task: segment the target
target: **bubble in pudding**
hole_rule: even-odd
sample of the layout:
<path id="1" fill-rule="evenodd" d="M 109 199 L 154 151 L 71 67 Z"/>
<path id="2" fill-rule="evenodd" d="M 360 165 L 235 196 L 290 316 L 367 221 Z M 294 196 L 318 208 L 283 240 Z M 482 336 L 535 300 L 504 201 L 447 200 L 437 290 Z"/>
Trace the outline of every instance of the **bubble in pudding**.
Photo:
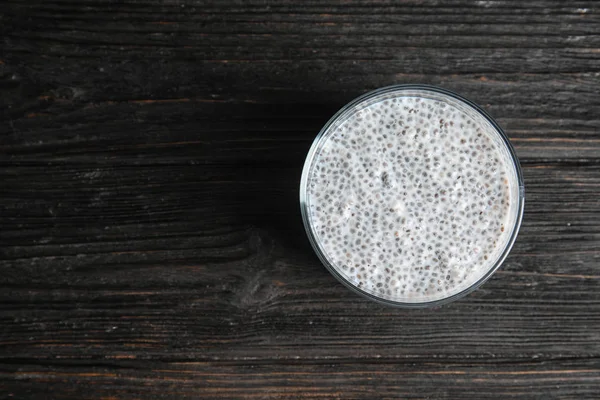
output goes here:
<path id="1" fill-rule="evenodd" d="M 522 213 L 522 180 L 519 167 L 507 141 L 487 116 L 456 96 L 431 88 L 408 88 L 400 86 L 373 94 L 349 105 L 322 132 L 313 145 L 303 173 L 302 202 L 305 223 L 315 249 L 329 268 L 344 282 L 362 292 L 393 303 L 406 304 L 424 304 L 439 301 L 461 293 L 481 282 L 502 261 L 515 238 Z"/>

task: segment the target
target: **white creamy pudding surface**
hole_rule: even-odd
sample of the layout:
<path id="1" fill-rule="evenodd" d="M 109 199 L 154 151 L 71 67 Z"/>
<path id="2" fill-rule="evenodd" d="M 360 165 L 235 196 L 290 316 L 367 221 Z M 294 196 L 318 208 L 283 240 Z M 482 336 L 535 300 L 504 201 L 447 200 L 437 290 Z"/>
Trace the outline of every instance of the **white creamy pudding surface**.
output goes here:
<path id="1" fill-rule="evenodd" d="M 476 283 L 495 265 L 510 239 L 517 217 L 519 191 L 517 173 L 510 154 L 501 136 L 488 120 L 470 106 L 448 95 L 421 90 L 399 90 L 370 98 L 349 108 L 320 138 L 308 169 L 305 201 L 308 223 L 319 249 L 333 269 L 353 286 L 378 297 L 398 302 L 413 303 L 436 301 L 461 292 Z"/>

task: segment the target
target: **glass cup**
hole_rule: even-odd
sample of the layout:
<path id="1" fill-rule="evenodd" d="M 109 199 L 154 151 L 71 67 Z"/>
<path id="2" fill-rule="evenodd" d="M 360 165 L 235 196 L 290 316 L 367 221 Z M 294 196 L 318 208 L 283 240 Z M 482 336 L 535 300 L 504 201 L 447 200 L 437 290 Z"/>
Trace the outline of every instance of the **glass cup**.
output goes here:
<path id="1" fill-rule="evenodd" d="M 448 90 L 426 85 L 394 85 L 369 92 L 348 103 L 327 122 L 315 139 L 305 160 L 300 187 L 301 213 L 308 238 L 319 259 L 338 280 L 353 291 L 369 299 L 391 306 L 417 308 L 437 306 L 459 299 L 482 285 L 502 264 L 515 242 L 522 220 L 524 205 L 524 186 L 521 168 L 514 150 L 503 130 L 487 113 L 474 103 Z M 431 154 L 440 154 L 440 162 L 446 162 L 438 176 L 453 176 L 457 180 L 449 186 L 449 201 L 456 201 L 456 210 L 445 205 L 448 214 L 456 212 L 471 216 L 460 219 L 478 227 L 453 236 L 452 232 L 438 231 L 435 222 L 424 226 L 415 215 L 431 215 L 430 221 L 439 220 L 434 204 L 439 204 L 437 191 L 433 200 L 431 185 L 441 185 L 441 193 L 446 193 L 441 182 L 432 179 L 440 165 L 431 164 Z M 485 165 L 474 173 L 479 176 L 490 174 L 490 184 L 501 186 L 497 173 L 502 170 L 507 202 L 501 205 L 498 199 L 503 195 L 485 197 L 487 182 L 479 181 L 472 191 L 473 201 L 490 198 L 480 209 L 464 201 L 470 194 L 460 180 L 459 170 L 468 170 L 475 165 Z M 390 209 L 391 218 L 397 219 L 380 232 L 380 223 L 374 218 L 370 227 L 357 228 L 351 233 L 355 218 L 368 219 L 368 201 L 377 203 L 382 198 L 397 200 Z M 418 246 L 410 242 L 411 230 L 407 226 L 423 229 L 435 228 L 429 235 L 417 236 L 418 240 L 428 237 L 442 249 L 430 254 L 427 239 Z M 430 164 L 405 162 L 414 154 L 408 154 L 400 161 L 387 155 L 401 152 L 412 145 Z M 494 213 L 504 218 L 500 230 L 490 236 L 488 228 L 499 223 L 497 219 L 485 225 L 485 217 Z M 486 244 L 491 251 L 481 259 L 477 244 L 483 237 L 493 239 L 494 246 Z M 429 203 L 403 204 L 419 196 L 427 196 Z M 381 147 L 377 140 L 387 140 L 392 137 L 400 138 Z M 346 177 L 337 195 L 335 191 L 341 175 Z M 430 178 L 414 179 L 416 169 Z M 361 146 L 343 145 L 354 140 L 362 141 Z M 327 191 L 331 197 L 326 201 L 317 197 Z M 453 200 L 452 193 L 461 193 L 463 200 Z M 429 135 L 427 139 L 420 138 L 419 147 L 414 146 L 419 135 Z M 338 160 L 330 170 L 327 166 L 330 159 Z M 378 253 L 379 260 L 371 260 L 368 255 Z M 409 200 L 402 188 L 413 191 Z M 372 181 L 358 179 L 365 175 L 372 176 Z M 316 212 L 321 208 L 329 208 L 332 212 Z M 370 161 L 371 172 L 362 158 Z M 394 173 L 387 173 L 385 168 L 394 168 Z M 403 251 L 406 256 L 390 256 Z M 487 152 L 479 150 L 478 146 L 488 148 Z M 464 124 L 466 130 L 462 131 L 457 127 Z M 362 260 L 359 255 L 363 252 L 367 254 Z M 464 135 L 458 142 L 456 135 Z M 499 207 L 506 211 L 499 215 Z M 414 132 L 415 143 L 410 141 Z M 380 204 L 378 210 L 387 209 Z M 409 253 L 415 257 L 411 263 Z M 349 158 L 344 163 L 341 156 Z M 354 246 L 362 240 L 362 246 Z"/>

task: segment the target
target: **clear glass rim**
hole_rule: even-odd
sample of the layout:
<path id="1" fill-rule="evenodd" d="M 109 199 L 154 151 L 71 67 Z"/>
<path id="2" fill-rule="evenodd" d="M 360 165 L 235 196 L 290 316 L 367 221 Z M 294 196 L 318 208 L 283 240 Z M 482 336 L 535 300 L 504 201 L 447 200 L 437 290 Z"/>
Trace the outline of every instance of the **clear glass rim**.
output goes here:
<path id="1" fill-rule="evenodd" d="M 364 297 L 384 305 L 402 308 L 423 308 L 434 307 L 449 303 L 461 298 L 477 289 L 490 278 L 503 263 L 513 247 L 519 232 L 523 216 L 525 195 L 523 175 L 519 161 L 515 151 L 506 134 L 496 121 L 484 110 L 475 103 L 449 90 L 430 85 L 418 84 L 399 84 L 384 87 L 368 92 L 354 99 L 341 108 L 323 127 L 314 140 L 305 160 L 300 183 L 300 203 L 301 213 L 306 233 L 313 249 L 322 263 L 337 280 L 354 292 Z M 495 263 L 479 280 L 456 294 L 437 300 L 421 302 L 402 302 L 379 297 L 363 290 L 354 285 L 338 272 L 323 253 L 312 229 L 307 209 L 307 188 L 310 169 L 321 141 L 332 125 L 351 108 L 373 97 L 388 93 L 408 90 L 417 90 L 446 95 L 466 104 L 486 119 L 498 133 L 510 155 L 515 169 L 518 187 L 518 197 L 517 214 L 511 235 L 508 240 L 505 247 Z"/>

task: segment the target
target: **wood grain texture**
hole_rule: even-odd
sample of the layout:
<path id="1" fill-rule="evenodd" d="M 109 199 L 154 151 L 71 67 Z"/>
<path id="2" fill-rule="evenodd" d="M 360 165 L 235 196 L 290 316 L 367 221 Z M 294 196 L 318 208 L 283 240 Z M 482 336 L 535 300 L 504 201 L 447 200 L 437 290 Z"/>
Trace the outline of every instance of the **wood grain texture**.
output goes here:
<path id="1" fill-rule="evenodd" d="M 600 11 L 594 1 L 347 1 L 57 0 L 38 1 L 4 0 L 0 10 L 0 398 L 37 399 L 323 398 L 490 399 L 513 398 L 598 399 L 600 390 Z M 319 263 L 305 237 L 297 204 L 299 177 L 306 152 L 320 127 L 345 103 L 368 90 L 395 83 L 429 83 L 457 91 L 485 107 L 507 131 L 522 161 L 527 193 L 525 216 L 520 236 L 504 266 L 483 287 L 462 300 L 439 309 L 411 311 L 386 308 L 363 299 L 346 290 Z"/>

